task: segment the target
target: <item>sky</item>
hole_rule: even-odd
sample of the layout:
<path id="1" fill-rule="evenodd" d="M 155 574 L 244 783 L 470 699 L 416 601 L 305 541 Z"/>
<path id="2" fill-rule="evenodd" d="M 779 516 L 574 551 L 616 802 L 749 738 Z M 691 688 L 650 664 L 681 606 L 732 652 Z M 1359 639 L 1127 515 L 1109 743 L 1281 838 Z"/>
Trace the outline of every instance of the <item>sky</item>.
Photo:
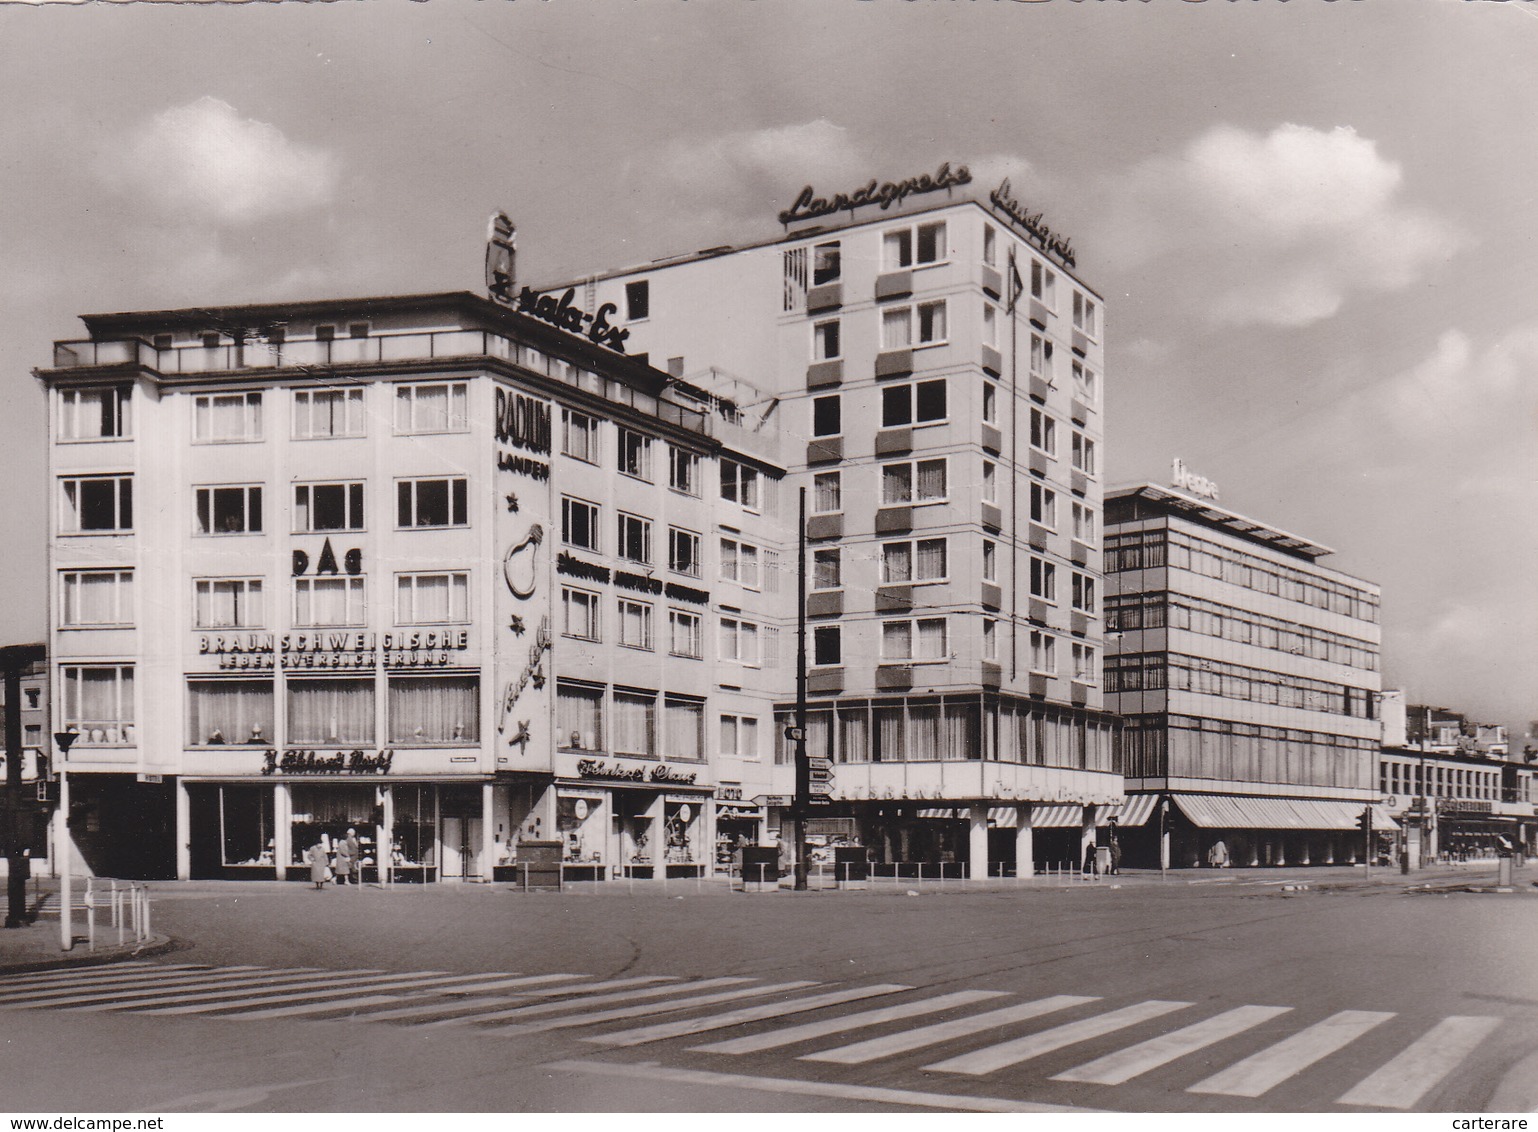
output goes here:
<path id="1" fill-rule="evenodd" d="M 775 216 L 807 182 L 830 191 L 964 162 L 984 185 L 1001 175 L 1075 245 L 1080 275 L 1106 297 L 1106 471 L 1110 482 L 1167 481 L 1173 457 L 1219 484 L 1224 506 L 1336 549 L 1324 564 L 1382 585 L 1384 686 L 1523 732 L 1538 713 L 1538 307 L 1532 300 L 1538 275 L 1538 5 L 1454 0 L 1085 0 L 441 0 L 373 3 L 0 5 L 0 481 L 0 642 L 44 639 L 46 560 L 43 399 L 31 369 L 49 364 L 52 340 L 84 337 L 79 313 L 480 288 L 486 217 L 504 208 L 519 226 L 519 279 L 537 284 L 706 247 L 775 237 Z"/>

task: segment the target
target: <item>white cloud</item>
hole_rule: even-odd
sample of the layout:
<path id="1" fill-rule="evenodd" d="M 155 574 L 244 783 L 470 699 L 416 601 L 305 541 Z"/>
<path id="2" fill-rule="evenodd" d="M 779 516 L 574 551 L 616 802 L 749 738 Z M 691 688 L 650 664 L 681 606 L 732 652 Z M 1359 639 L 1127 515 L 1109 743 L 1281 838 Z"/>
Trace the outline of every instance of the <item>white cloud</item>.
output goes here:
<path id="1" fill-rule="evenodd" d="M 1124 262 L 1165 264 L 1167 281 L 1195 299 L 1211 321 L 1226 324 L 1306 325 L 1335 315 L 1352 293 L 1401 289 L 1464 244 L 1463 234 L 1404 200 L 1402 167 L 1378 154 L 1376 143 L 1343 126 L 1327 131 L 1285 123 L 1264 135 L 1228 126 L 1216 126 L 1175 154 L 1152 157 L 1105 187 L 1114 219 L 1108 247 Z"/>
<path id="2" fill-rule="evenodd" d="M 133 130 L 102 172 L 114 181 L 133 190 L 156 209 L 222 224 L 241 225 L 326 204 L 332 199 L 338 180 L 337 163 L 330 154 L 292 142 L 274 125 L 243 117 L 226 102 L 207 96 L 189 104 L 167 109 Z"/>

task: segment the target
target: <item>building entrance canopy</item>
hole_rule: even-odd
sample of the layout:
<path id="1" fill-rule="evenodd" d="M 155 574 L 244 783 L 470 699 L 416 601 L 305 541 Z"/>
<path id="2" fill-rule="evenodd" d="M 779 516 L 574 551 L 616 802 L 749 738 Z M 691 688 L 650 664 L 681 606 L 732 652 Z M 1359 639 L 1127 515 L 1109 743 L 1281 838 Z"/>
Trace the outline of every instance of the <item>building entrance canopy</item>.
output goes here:
<path id="1" fill-rule="evenodd" d="M 1355 830 L 1364 806 L 1357 802 L 1249 797 L 1173 794 L 1171 799 L 1194 825 L 1202 828 L 1225 829 L 1322 830 Z M 1400 828 L 1384 806 L 1373 804 L 1373 828 L 1386 831 Z"/>

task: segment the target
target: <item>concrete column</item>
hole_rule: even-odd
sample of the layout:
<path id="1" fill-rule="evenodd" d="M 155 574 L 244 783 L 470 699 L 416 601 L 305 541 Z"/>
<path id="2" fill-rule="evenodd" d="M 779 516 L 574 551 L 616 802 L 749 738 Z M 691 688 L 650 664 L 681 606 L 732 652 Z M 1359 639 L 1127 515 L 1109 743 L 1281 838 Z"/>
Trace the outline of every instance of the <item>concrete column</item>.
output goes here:
<path id="1" fill-rule="evenodd" d="M 654 877 L 660 878 L 666 876 L 666 834 L 664 802 L 662 796 L 658 795 L 648 810 L 649 823 L 647 851 L 654 869 Z"/>
<path id="2" fill-rule="evenodd" d="M 1031 803 L 1016 804 L 1016 843 L 1017 877 L 1034 877 L 1034 847 L 1033 808 Z"/>
<path id="3" fill-rule="evenodd" d="M 1083 816 L 1081 826 L 1081 837 L 1076 865 L 1081 869 L 1086 855 L 1095 844 L 1095 822 L 1096 806 L 1086 804 L 1083 808 Z"/>
<path id="4" fill-rule="evenodd" d="M 291 830 L 292 818 L 292 807 L 290 785 L 281 782 L 274 785 L 274 802 L 273 809 L 274 831 L 274 859 L 276 880 L 286 879 L 287 866 L 292 858 Z"/>
<path id="5" fill-rule="evenodd" d="M 175 863 L 176 875 L 179 880 L 190 880 L 190 796 L 184 779 L 178 777 L 175 787 Z"/>
<path id="6" fill-rule="evenodd" d="M 969 809 L 969 880 L 985 880 L 989 877 L 988 860 L 988 805 L 984 803 L 972 803 Z"/>
<path id="7" fill-rule="evenodd" d="M 716 864 L 717 815 L 715 799 L 707 798 L 700 801 L 702 834 L 704 845 L 704 875 L 708 877 L 714 876 Z"/>
<path id="8" fill-rule="evenodd" d="M 480 851 L 481 867 L 480 874 L 482 879 L 489 882 L 493 879 L 493 870 L 495 862 L 495 832 L 496 834 L 494 784 L 488 780 L 482 784 L 481 846 Z"/>
<path id="9" fill-rule="evenodd" d="M 381 885 L 393 884 L 393 859 L 395 818 L 393 786 L 387 784 L 380 787 L 381 795 L 381 824 L 376 827 L 376 848 L 378 860 L 378 878 Z"/>

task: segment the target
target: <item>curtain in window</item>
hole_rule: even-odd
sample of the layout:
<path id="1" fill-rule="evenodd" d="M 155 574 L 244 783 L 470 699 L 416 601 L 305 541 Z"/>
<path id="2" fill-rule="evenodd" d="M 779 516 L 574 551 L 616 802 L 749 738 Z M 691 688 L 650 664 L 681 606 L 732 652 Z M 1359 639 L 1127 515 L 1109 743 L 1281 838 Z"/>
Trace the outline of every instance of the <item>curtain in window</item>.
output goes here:
<path id="1" fill-rule="evenodd" d="M 909 706 L 908 711 L 908 756 L 910 761 L 935 761 L 941 757 L 941 712 L 937 705 L 924 706 Z"/>
<path id="2" fill-rule="evenodd" d="M 374 684 L 372 679 L 297 679 L 288 682 L 288 739 L 291 743 L 326 745 L 357 744 L 366 745 L 374 742 Z"/>
<path id="3" fill-rule="evenodd" d="M 876 743 L 876 758 L 872 761 L 887 762 L 901 762 L 906 760 L 906 749 L 903 710 L 900 706 L 878 706 L 873 709 Z"/>
<path id="4" fill-rule="evenodd" d="M 836 474 L 821 474 L 814 478 L 814 511 L 818 513 L 829 513 L 841 511 L 841 478 Z"/>
<path id="5" fill-rule="evenodd" d="M 920 540 L 917 545 L 917 578 L 922 579 L 939 579 L 947 576 L 947 545 L 944 539 Z"/>
<path id="6" fill-rule="evenodd" d="M 655 729 L 655 696 L 642 693 L 615 692 L 614 697 L 614 729 L 613 748 L 616 753 L 651 755 L 656 754 Z"/>
<path id="7" fill-rule="evenodd" d="M 703 702 L 670 698 L 665 702 L 666 749 L 663 753 L 665 757 L 692 760 L 704 759 L 703 739 L 704 715 Z"/>
<path id="8" fill-rule="evenodd" d="M 391 744 L 473 744 L 479 741 L 479 684 L 477 676 L 455 676 L 451 677 L 403 677 L 391 679 L 389 685 L 389 734 Z"/>
<path id="9" fill-rule="evenodd" d="M 918 624 L 918 643 L 917 658 L 922 659 L 944 659 L 946 655 L 946 641 L 945 622 L 941 620 L 920 620 Z"/>
<path id="10" fill-rule="evenodd" d="M 979 704 L 955 704 L 946 706 L 944 713 L 944 728 L 942 758 L 949 760 L 981 760 Z"/>
<path id="11" fill-rule="evenodd" d="M 131 573 L 82 573 L 71 577 L 66 583 L 64 623 L 69 624 L 103 624 L 130 620 L 132 606 Z"/>
<path id="12" fill-rule="evenodd" d="M 572 685 L 559 685 L 557 701 L 557 746 L 593 751 L 602 749 L 604 742 L 602 719 L 603 691 L 599 689 Z"/>
<path id="13" fill-rule="evenodd" d="M 911 322 L 910 311 L 904 307 L 899 309 L 884 311 L 882 322 L 882 348 L 887 350 L 906 348 L 911 345 Z"/>
<path id="14" fill-rule="evenodd" d="M 870 740 L 870 713 L 864 708 L 840 708 L 838 715 L 838 761 L 842 763 L 862 763 L 871 761 Z"/>
<path id="15" fill-rule="evenodd" d="M 912 567 L 912 552 L 911 545 L 907 543 L 895 543 L 884 546 L 882 558 L 883 573 L 882 582 L 887 583 L 901 583 L 911 581 L 913 576 Z"/>
<path id="16" fill-rule="evenodd" d="M 905 463 L 883 465 L 882 472 L 882 503 L 887 504 L 903 504 L 912 500 L 912 465 Z"/>
<path id="17" fill-rule="evenodd" d="M 806 745 L 808 756 L 814 758 L 833 758 L 833 713 L 826 711 L 808 712 L 807 721 L 807 736 Z"/>
<path id="18" fill-rule="evenodd" d="M 133 722 L 133 670 L 129 668 L 66 668 L 66 723 L 84 727 L 91 724 L 128 723 Z"/>
<path id="19" fill-rule="evenodd" d="M 210 680 L 188 682 L 188 745 L 271 745 L 274 741 L 274 689 L 272 680 Z"/>
<path id="20" fill-rule="evenodd" d="M 947 495 L 946 472 L 946 462 L 942 461 L 921 461 L 918 465 L 918 484 L 917 497 L 922 500 L 943 498 Z"/>

